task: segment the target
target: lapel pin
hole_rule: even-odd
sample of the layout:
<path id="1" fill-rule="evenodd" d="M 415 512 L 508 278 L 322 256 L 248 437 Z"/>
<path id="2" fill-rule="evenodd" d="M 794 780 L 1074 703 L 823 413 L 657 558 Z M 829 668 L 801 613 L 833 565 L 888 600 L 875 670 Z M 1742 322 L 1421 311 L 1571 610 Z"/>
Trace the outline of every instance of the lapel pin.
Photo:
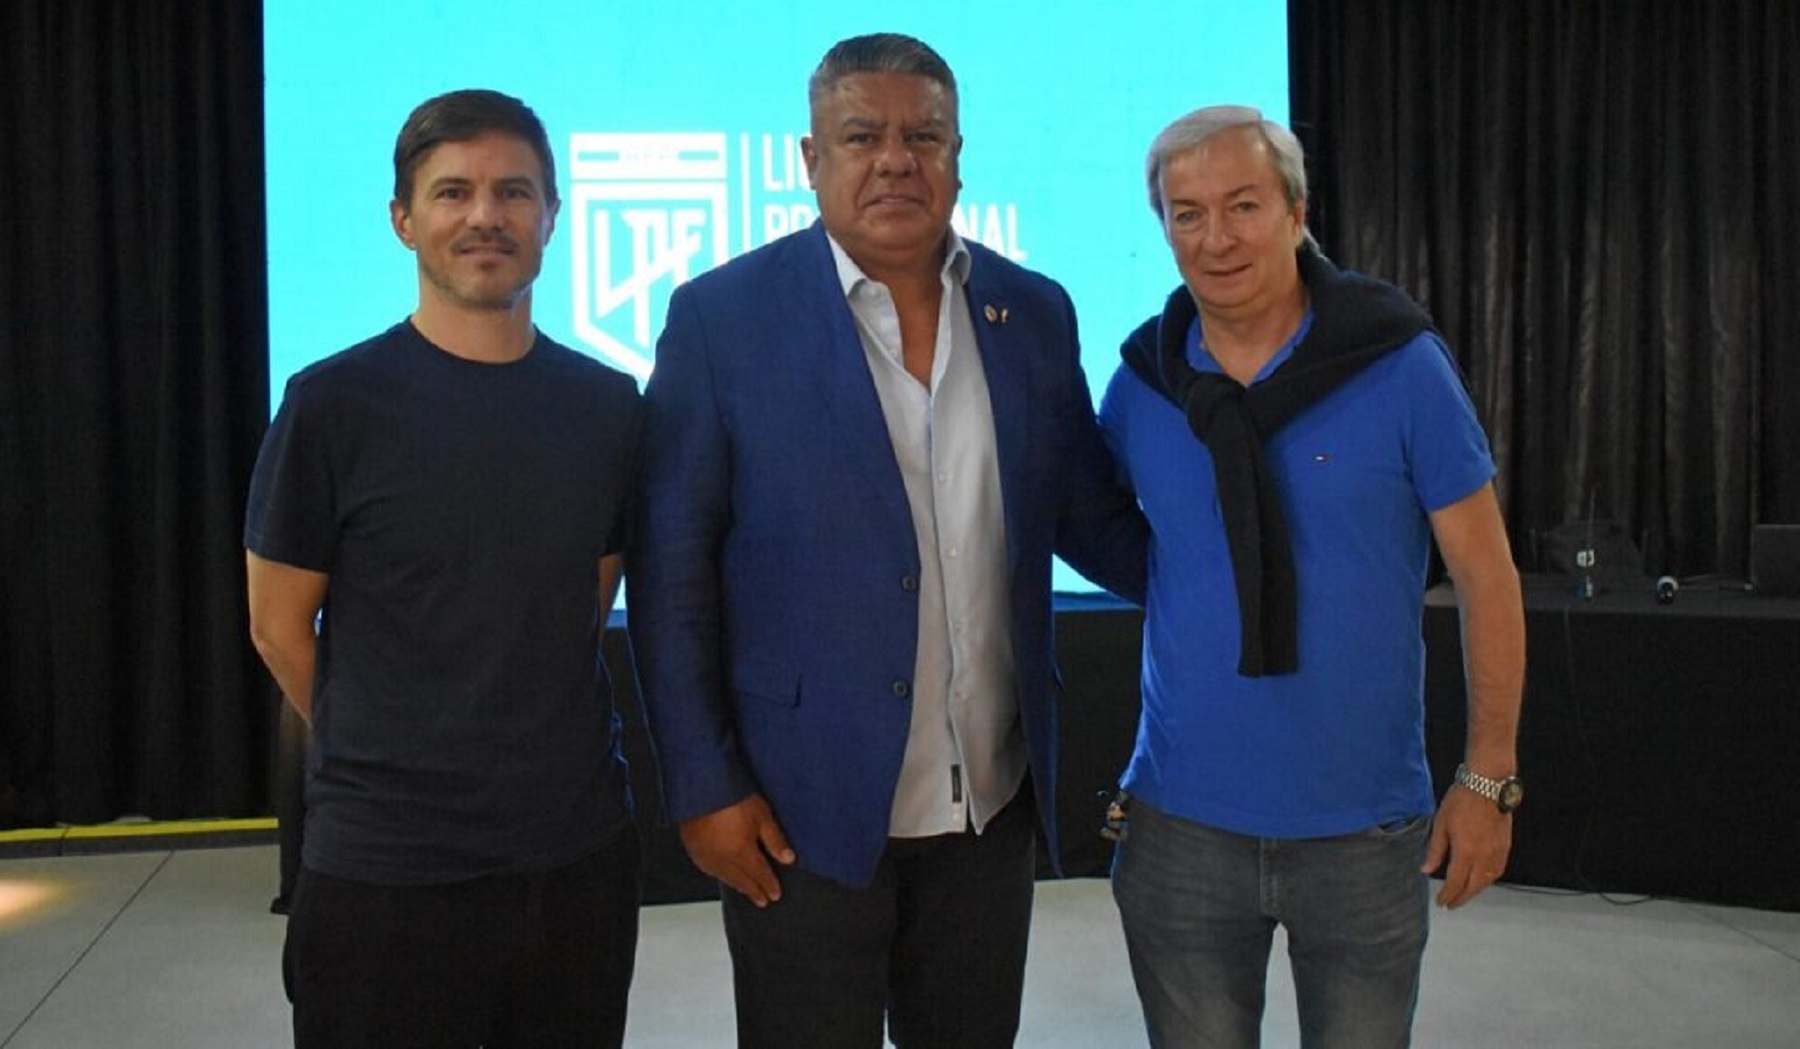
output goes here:
<path id="1" fill-rule="evenodd" d="M 994 323 L 998 318 L 998 313 L 993 305 L 989 304 L 984 306 L 984 313 L 986 320 L 990 323 Z"/>
<path id="2" fill-rule="evenodd" d="M 999 313 L 999 317 L 1000 323 L 1004 324 L 1008 322 L 1009 318 L 1009 310 L 1003 306 Z"/>

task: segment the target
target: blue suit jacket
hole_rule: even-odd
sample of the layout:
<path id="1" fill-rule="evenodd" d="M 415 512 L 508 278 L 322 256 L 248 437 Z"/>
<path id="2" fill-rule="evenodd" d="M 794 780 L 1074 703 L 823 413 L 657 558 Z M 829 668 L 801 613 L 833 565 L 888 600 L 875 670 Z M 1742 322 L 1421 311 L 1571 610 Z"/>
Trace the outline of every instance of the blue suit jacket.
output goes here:
<path id="1" fill-rule="evenodd" d="M 874 384 L 821 224 L 724 264 L 679 288 L 672 298 L 646 400 L 642 511 L 628 557 L 630 630 L 669 817 L 679 822 L 762 792 L 806 869 L 851 885 L 868 884 L 886 842 L 890 810 L 909 730 L 918 618 L 919 553 L 904 486 Z M 1080 366 L 1073 308 L 1061 287 L 973 243 L 967 295 L 992 401 L 1009 564 L 1018 701 L 1040 811 L 1053 856 L 1059 685 L 1052 654 L 1051 559 L 1053 549 L 1100 585 L 1140 601 L 1145 569 L 1145 527 L 1131 497 L 1117 487 Z"/>

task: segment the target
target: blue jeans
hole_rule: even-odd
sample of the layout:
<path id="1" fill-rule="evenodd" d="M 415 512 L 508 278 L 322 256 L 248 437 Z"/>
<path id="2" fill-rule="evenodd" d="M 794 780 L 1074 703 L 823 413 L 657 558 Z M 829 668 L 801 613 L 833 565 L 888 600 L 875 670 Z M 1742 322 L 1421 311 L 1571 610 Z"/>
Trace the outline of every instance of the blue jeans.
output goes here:
<path id="1" fill-rule="evenodd" d="M 1342 836 L 1317 839 L 1262 839 L 1226 832 L 1167 815 L 1134 798 L 1114 860 L 1113 887 L 1152 1047 L 1254 1047 L 1259 1044 L 1268 960 L 1275 925 L 1286 928 L 1303 1046 L 1336 1049 L 1408 1046 L 1429 919 L 1429 881 L 1419 871 L 1431 833 L 1429 815 Z"/>

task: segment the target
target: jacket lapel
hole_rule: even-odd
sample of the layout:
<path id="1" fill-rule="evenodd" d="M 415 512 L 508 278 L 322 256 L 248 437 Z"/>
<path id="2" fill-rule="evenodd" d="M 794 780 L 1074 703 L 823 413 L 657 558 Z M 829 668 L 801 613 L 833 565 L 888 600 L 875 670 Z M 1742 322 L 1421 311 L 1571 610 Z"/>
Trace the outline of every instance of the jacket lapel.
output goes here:
<path id="1" fill-rule="evenodd" d="M 796 301 L 787 315 L 798 327 L 795 337 L 798 365 L 812 377 L 824 409 L 835 421 L 841 450 L 857 473 L 869 480 L 892 520 L 902 521 L 911 534 L 911 511 L 885 419 L 850 309 L 844 298 L 822 224 L 817 224 L 802 237 L 789 259 L 792 270 L 787 283 Z"/>
<path id="2" fill-rule="evenodd" d="M 1028 421 L 1030 406 L 1030 347 L 1024 343 L 1031 328 L 1029 319 L 1016 313 L 1004 281 L 993 279 L 993 267 L 984 265 L 980 251 L 971 245 L 972 264 L 965 290 L 988 389 L 993 419 L 1010 569 L 1015 568 L 1018 555 L 1017 515 L 1027 502 L 1022 487 L 1028 474 Z"/>

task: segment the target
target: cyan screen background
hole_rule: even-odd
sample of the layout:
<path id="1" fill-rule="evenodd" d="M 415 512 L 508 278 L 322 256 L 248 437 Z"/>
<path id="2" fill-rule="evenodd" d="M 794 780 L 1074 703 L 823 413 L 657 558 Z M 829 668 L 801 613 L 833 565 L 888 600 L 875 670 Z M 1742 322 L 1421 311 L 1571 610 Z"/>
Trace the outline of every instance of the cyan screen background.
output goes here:
<path id="1" fill-rule="evenodd" d="M 897 14 L 868 15 L 844 3 L 552 2 L 498 4 L 490 0 L 268 0 L 265 7 L 267 166 L 272 398 L 294 370 L 398 322 L 417 301 L 416 271 L 388 225 L 394 136 L 413 106 L 435 93 L 462 87 L 491 87 L 519 96 L 535 109 L 549 130 L 563 205 L 534 295 L 534 319 L 552 337 L 643 374 L 677 272 L 693 274 L 810 219 L 812 200 L 793 144 L 807 131 L 806 80 L 825 49 L 843 36 L 889 30 L 914 34 L 944 54 L 959 79 L 963 148 L 960 230 L 1066 285 L 1080 315 L 1084 364 L 1096 401 L 1117 364 L 1121 337 L 1156 309 L 1178 278 L 1146 201 L 1142 163 L 1149 141 L 1169 120 L 1203 104 L 1252 104 L 1279 121 L 1288 113 L 1285 0 L 1078 4 L 916 0 Z M 704 135 L 671 167 L 668 139 L 596 140 L 578 151 L 573 135 Z M 631 209 L 637 225 L 696 250 L 672 256 L 632 244 Z M 1093 588 L 1059 563 L 1058 590 Z"/>

